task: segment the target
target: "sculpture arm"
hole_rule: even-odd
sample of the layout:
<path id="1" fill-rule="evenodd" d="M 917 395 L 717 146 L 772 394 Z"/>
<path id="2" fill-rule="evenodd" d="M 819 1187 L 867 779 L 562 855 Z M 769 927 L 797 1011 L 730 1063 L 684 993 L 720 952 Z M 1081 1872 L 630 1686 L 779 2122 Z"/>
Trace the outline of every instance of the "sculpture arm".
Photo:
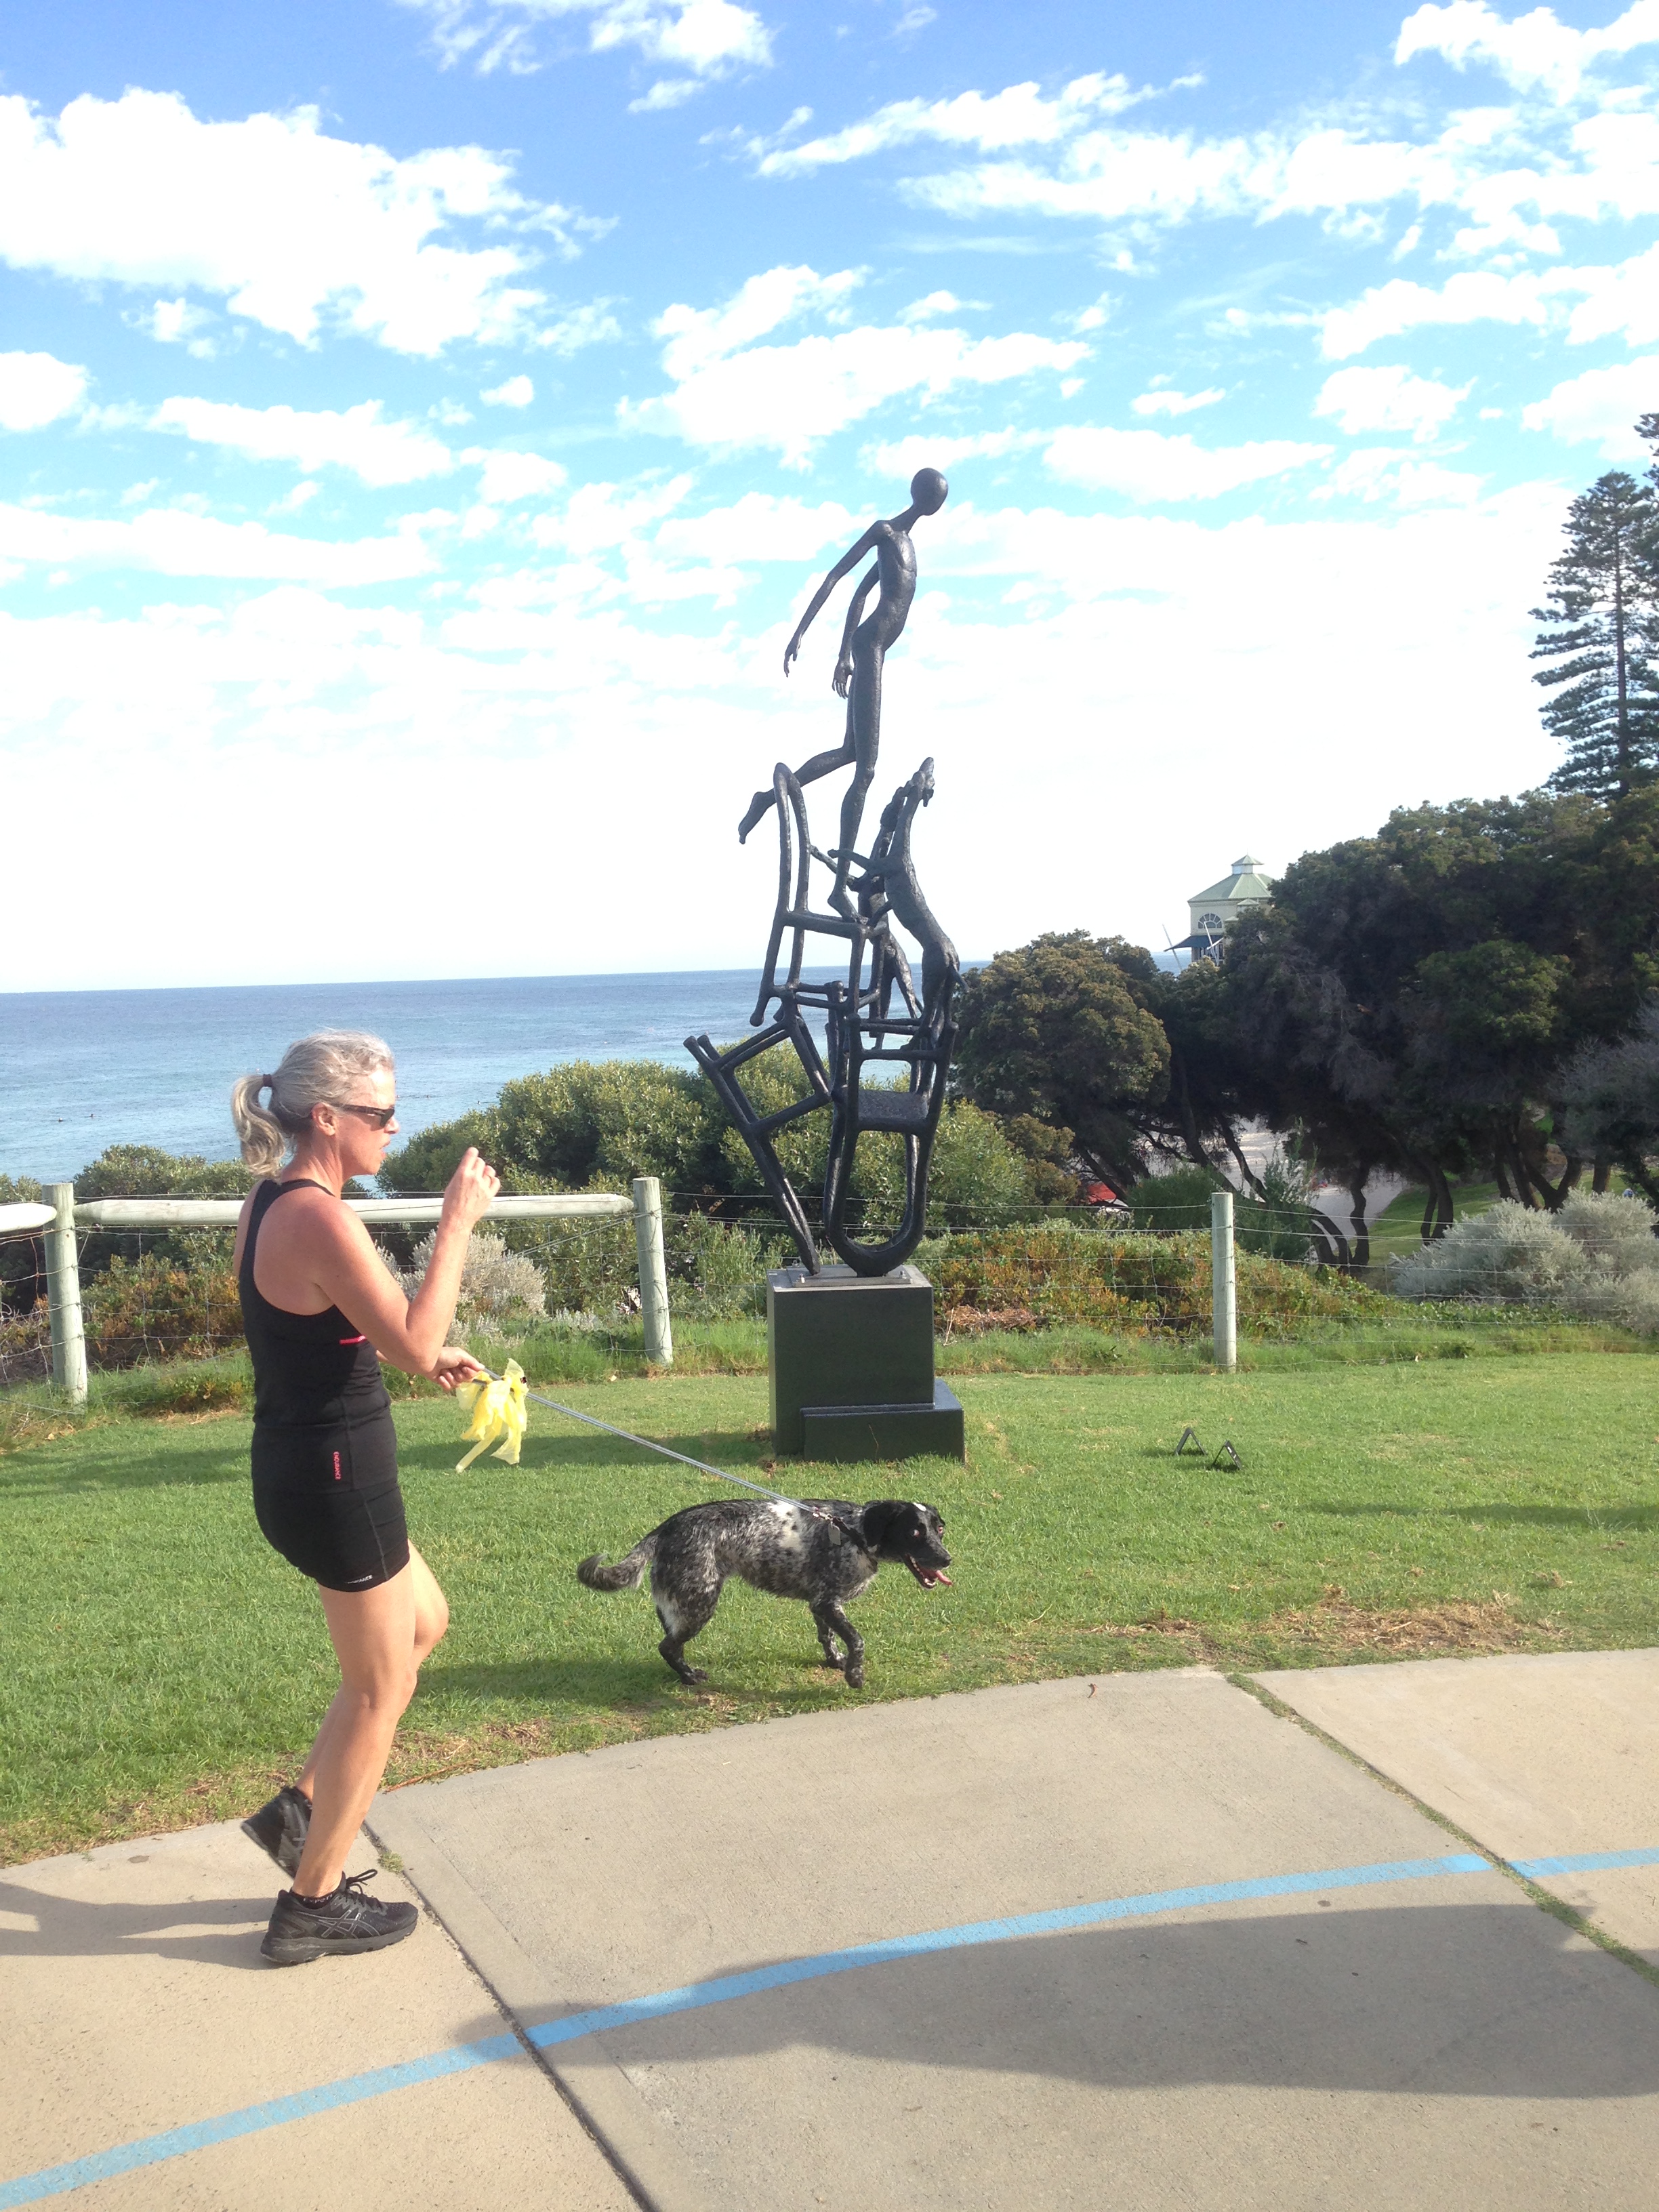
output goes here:
<path id="1" fill-rule="evenodd" d="M 875 544 L 878 525 L 872 525 L 835 565 L 823 580 L 797 625 L 786 650 L 783 665 L 786 676 L 799 653 L 800 642 L 805 632 L 842 578 L 848 574 Z"/>
<path id="2" fill-rule="evenodd" d="M 839 657 L 832 681 L 836 695 L 844 699 L 848 695 L 852 671 L 851 650 L 854 635 L 862 618 L 863 609 L 871 592 L 878 582 L 879 568 L 878 563 L 868 571 L 857 587 L 850 603 L 843 630 Z"/>

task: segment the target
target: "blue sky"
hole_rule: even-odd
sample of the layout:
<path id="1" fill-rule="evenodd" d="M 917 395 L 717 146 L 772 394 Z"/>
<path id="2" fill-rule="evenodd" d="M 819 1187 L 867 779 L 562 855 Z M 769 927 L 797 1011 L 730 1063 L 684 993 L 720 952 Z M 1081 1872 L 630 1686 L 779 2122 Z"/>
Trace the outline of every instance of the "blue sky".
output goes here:
<path id="1" fill-rule="evenodd" d="M 1510 14 L 1482 0 L 1419 6 L 781 4 L 720 0 L 336 0 L 336 5 L 63 5 L 12 15 L 0 46 L 0 769 L 9 817 L 71 841 L 73 896 L 41 905 L 15 856 L 0 989 L 744 965 L 758 957 L 775 873 L 765 831 L 738 849 L 736 817 L 769 770 L 837 741 L 832 606 L 786 684 L 781 645 L 820 574 L 927 461 L 951 478 L 945 511 L 917 527 L 921 594 L 889 671 L 877 800 L 931 753 L 939 791 L 916 843 L 932 903 L 975 955 L 1052 927 L 1179 936 L 1186 896 L 1248 850 L 1275 869 L 1307 847 L 1372 830 L 1393 805 L 1528 787 L 1552 768 L 1525 651 L 1567 498 L 1608 465 L 1644 460 L 1630 424 L 1659 403 L 1659 0 Z M 840 782 L 818 786 L 819 842 L 831 842 Z"/>

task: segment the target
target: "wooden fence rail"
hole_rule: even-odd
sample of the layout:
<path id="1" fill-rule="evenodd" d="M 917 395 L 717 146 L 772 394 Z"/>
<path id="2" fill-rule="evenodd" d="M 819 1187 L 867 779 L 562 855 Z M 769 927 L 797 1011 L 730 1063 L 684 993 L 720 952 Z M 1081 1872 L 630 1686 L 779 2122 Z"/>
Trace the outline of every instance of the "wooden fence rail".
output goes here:
<path id="1" fill-rule="evenodd" d="M 45 1230 L 53 1381 L 76 1404 L 87 1396 L 87 1370 L 76 1239 L 77 1231 L 134 1231 L 234 1225 L 244 1201 L 157 1198 L 76 1200 L 71 1182 L 44 1185 L 42 1203 L 0 1206 L 0 1233 Z M 484 1218 L 487 1222 L 592 1218 L 631 1215 L 635 1223 L 646 1358 L 654 1365 L 672 1365 L 673 1355 L 664 1243 L 660 1179 L 640 1176 L 633 1181 L 630 1194 L 583 1193 L 498 1197 Z M 442 1202 L 438 1197 L 347 1200 L 365 1224 L 435 1224 Z"/>

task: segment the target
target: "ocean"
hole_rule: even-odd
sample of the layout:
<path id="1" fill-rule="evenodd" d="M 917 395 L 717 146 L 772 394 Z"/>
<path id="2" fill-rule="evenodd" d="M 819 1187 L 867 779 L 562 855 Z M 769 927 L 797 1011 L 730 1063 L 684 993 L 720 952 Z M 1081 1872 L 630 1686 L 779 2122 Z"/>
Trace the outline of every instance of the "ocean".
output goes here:
<path id="1" fill-rule="evenodd" d="M 696 1032 L 729 1042 L 748 1031 L 757 984 L 754 970 L 611 975 L 0 994 L 0 1173 L 68 1181 L 112 1144 L 139 1144 L 218 1159 L 235 1157 L 228 1093 L 238 1076 L 273 1066 L 289 1042 L 317 1028 L 360 1028 L 385 1036 L 397 1055 L 400 1126 L 407 1134 L 491 1102 L 507 1079 L 578 1059 L 644 1058 L 693 1069 L 682 1040 Z M 840 970 L 808 970 L 815 981 Z"/>

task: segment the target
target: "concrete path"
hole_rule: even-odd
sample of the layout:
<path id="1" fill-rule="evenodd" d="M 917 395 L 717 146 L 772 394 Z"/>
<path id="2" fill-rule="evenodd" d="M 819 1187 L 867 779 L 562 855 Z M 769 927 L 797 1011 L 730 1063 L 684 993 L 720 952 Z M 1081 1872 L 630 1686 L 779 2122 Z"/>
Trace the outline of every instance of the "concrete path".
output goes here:
<path id="1" fill-rule="evenodd" d="M 1659 1867 L 1649 1856 L 1636 1865 L 1552 1867 L 1538 1863 L 1557 1858 L 1649 1854 L 1659 1839 L 1659 1650 L 1628 1650 L 1358 1666 L 1258 1676 L 1274 1695 L 1462 1828 L 1487 1850 L 1515 1864 L 1608 1933 L 1659 1966 Z"/>
<path id="2" fill-rule="evenodd" d="M 0 2206 L 40 2201 L 40 2185 L 19 2192 L 9 2181 L 180 2131 L 187 2147 L 152 2164 L 101 2159 L 106 2174 L 72 2191 L 87 2212 L 156 2212 L 156 2207 L 265 2212 L 631 2212 L 635 2201 L 442 1929 L 429 1921 L 403 1945 L 367 1958 L 279 1971 L 266 1966 L 258 1948 L 282 1875 L 229 1824 L 0 1871 Z M 223 2118 L 289 2098 L 313 2109 L 213 2141 Z M 384 2069 L 407 2069 L 414 2080 L 402 2091 L 345 2101 L 337 2084 Z M 422 2061 L 489 2039 L 501 2051 L 485 2063 L 422 2072 Z M 414 1895 L 394 1877 L 381 1876 L 379 1893 Z M 352 1868 L 375 1863 L 366 1841 Z"/>
<path id="3" fill-rule="evenodd" d="M 440 1923 L 380 1957 L 276 1973 L 256 1957 L 271 1882 L 234 1830 L 210 1830 L 0 1875 L 4 1977 L 0 2211 L 64 2189 L 90 2203 L 264 2212 L 268 2206 L 655 2208 L 655 2212 L 1063 2212 L 1131 2204 L 1139 2212 L 1574 2212 L 1646 2210 L 1659 2139 L 1659 1988 L 1535 1905 L 1517 1881 L 1341 1751 L 1217 1674 L 1194 1670 L 1034 1685 L 661 1739 L 410 1788 L 378 1801 L 372 1824 Z M 1504 1746 L 1556 1730 L 1632 1741 L 1659 1655 L 1621 1655 L 1593 1709 L 1567 1687 L 1545 1711 L 1526 1659 L 1264 1677 L 1278 1699 L 1325 1700 L 1333 1734 L 1370 1729 L 1360 1678 L 1435 1679 L 1449 1741 L 1462 1696 L 1486 1717 L 1462 1741 Z M 1530 1856 L 1601 1846 L 1582 1745 L 1564 1838 L 1542 1794 Z M 1460 1767 L 1463 1826 L 1483 1817 L 1481 1791 Z M 1659 1859 L 1659 1806 L 1637 1849 Z"/>

